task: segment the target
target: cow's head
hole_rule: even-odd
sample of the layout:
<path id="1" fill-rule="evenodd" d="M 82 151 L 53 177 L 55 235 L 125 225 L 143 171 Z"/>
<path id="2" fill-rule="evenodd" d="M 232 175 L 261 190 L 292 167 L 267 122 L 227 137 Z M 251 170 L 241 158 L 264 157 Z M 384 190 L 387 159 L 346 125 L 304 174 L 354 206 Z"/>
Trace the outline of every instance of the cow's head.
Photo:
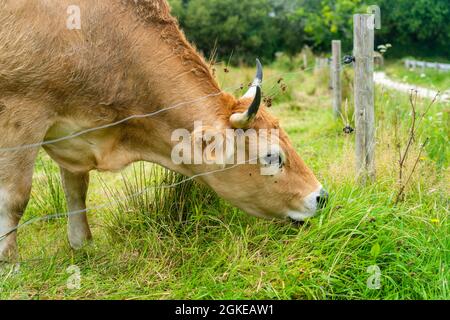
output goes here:
<path id="1" fill-rule="evenodd" d="M 222 197 L 243 210 L 253 215 L 265 218 L 292 219 L 298 221 L 302 221 L 315 215 L 318 209 L 323 206 L 327 199 L 328 195 L 314 175 L 294 149 L 285 132 L 280 128 L 277 120 L 269 114 L 265 106 L 261 106 L 262 98 L 261 84 L 263 77 L 263 70 L 261 64 L 257 61 L 257 75 L 251 87 L 243 97 L 237 100 L 233 98 L 233 103 L 224 114 L 218 125 L 207 128 L 201 128 L 200 140 L 196 136 L 192 141 L 203 146 L 207 140 L 217 142 L 217 134 L 222 135 L 221 141 L 227 141 L 230 137 L 224 131 L 237 130 L 237 135 L 252 132 L 258 134 L 258 139 L 246 138 L 246 156 L 244 160 L 232 152 L 239 152 L 236 140 L 234 148 L 230 155 L 230 150 L 224 151 L 222 170 L 208 166 L 215 173 L 198 176 L 200 180 L 210 186 Z M 271 128 L 279 131 L 278 137 L 269 131 Z M 268 141 L 268 145 L 261 149 L 261 141 Z M 256 149 L 257 159 L 252 158 L 252 151 Z M 261 131 L 265 133 L 267 138 L 261 136 Z M 231 155 L 232 161 L 227 162 Z"/>

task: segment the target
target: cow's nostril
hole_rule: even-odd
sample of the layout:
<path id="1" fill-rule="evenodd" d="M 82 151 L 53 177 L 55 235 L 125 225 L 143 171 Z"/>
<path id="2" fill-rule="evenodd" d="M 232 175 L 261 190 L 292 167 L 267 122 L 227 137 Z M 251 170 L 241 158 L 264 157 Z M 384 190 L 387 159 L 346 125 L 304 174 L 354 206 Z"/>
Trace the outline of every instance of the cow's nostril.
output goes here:
<path id="1" fill-rule="evenodd" d="M 329 195 L 328 194 L 323 188 L 320 192 L 320 195 L 316 197 L 317 203 L 317 207 L 318 209 L 322 209 L 327 204 Z"/>

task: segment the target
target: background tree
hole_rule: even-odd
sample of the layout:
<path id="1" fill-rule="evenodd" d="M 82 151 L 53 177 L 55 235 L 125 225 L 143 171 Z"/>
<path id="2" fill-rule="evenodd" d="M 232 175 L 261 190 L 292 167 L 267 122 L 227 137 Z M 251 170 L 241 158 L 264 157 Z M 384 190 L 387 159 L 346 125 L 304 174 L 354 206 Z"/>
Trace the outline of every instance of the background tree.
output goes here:
<path id="1" fill-rule="evenodd" d="M 448 0 L 416 0 L 412 1 L 404 0 L 398 0 L 394 1 L 386 0 L 378 0 L 377 2 L 381 9 L 382 17 L 382 30 L 377 30 L 376 35 L 380 42 L 389 42 L 395 45 L 392 53 L 398 56 L 407 55 L 442 58 L 446 60 L 450 59 L 450 4 Z"/>
<path id="2" fill-rule="evenodd" d="M 233 57 L 249 61 L 258 56 L 262 58 L 271 59 L 279 46 L 278 25 L 269 0 L 246 0 L 242 1 L 230 0 L 191 0 L 182 3 L 182 10 L 179 5 L 174 11 L 180 18 L 180 22 L 185 31 L 188 38 L 194 42 L 201 51 L 208 57 L 217 50 L 217 55 L 223 59 Z"/>
<path id="3" fill-rule="evenodd" d="M 296 55 L 306 44 L 318 53 L 329 53 L 331 39 L 342 39 L 344 52 L 351 52 L 353 33 L 353 14 L 367 12 L 367 7 L 373 3 L 366 0 L 170 0 L 173 10 L 186 34 L 207 57 L 216 52 L 219 59 L 236 63 L 242 61 L 253 63 L 255 57 L 260 57 L 267 61 L 273 59 L 278 51 L 292 56 Z M 450 7 L 447 0 L 376 0 L 381 9 L 382 21 L 382 29 L 376 31 L 376 40 L 378 44 L 391 43 L 394 48 L 388 54 L 395 56 L 413 55 L 417 57 L 450 59 Z"/>

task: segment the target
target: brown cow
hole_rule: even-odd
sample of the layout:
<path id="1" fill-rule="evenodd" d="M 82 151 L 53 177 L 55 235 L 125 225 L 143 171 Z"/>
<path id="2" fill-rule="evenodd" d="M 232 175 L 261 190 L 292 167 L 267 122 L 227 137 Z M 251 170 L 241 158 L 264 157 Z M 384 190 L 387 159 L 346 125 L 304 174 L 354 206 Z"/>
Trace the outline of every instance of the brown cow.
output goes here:
<path id="1" fill-rule="evenodd" d="M 207 175 L 200 175 L 218 168 L 214 165 L 173 164 L 171 153 L 174 143 L 171 139 L 171 132 L 178 128 L 194 129 L 194 122 L 200 120 L 207 126 L 220 132 L 227 128 L 262 129 L 278 128 L 278 123 L 260 103 L 262 70 L 259 65 L 257 79 L 247 95 L 239 100 L 221 90 L 204 60 L 185 39 L 165 0 L 0 0 L 0 236 L 17 226 L 29 199 L 34 164 L 40 143 L 72 135 L 81 131 L 113 123 L 134 115 L 143 115 L 177 105 L 181 107 L 164 111 L 152 117 L 134 118 L 114 126 L 45 145 L 45 150 L 59 165 L 70 211 L 84 210 L 90 170 L 118 170 L 136 161 L 146 161 L 158 164 L 187 176 L 199 175 L 198 180 L 210 186 L 222 197 L 248 213 L 262 217 L 301 220 L 313 216 L 326 195 L 317 179 L 294 150 L 285 133 L 281 129 L 278 158 L 283 159 L 282 168 L 277 174 L 270 176 L 260 175 L 260 165 L 244 163 L 229 170 Z M 72 248 L 80 248 L 91 236 L 85 213 L 69 216 L 68 235 Z M 0 259 L 8 259 L 17 255 L 16 231 L 0 241 Z M 68 7 L 75 4 L 79 7 L 81 28 L 68 28 Z"/>

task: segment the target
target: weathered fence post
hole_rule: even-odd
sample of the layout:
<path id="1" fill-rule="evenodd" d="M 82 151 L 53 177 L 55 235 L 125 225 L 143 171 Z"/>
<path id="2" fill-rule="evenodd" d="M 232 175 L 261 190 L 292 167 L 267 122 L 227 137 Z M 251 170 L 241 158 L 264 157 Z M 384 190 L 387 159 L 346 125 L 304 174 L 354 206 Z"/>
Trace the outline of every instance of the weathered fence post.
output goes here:
<path id="1" fill-rule="evenodd" d="M 364 184 L 368 181 L 375 179 L 375 140 L 374 97 L 374 81 L 373 77 L 374 67 L 374 26 L 375 24 L 374 15 L 366 14 L 356 14 L 354 17 L 354 46 L 355 68 L 355 76 L 354 83 L 356 131 L 356 157 L 357 175 L 360 181 Z"/>
<path id="2" fill-rule="evenodd" d="M 332 40 L 332 63 L 331 67 L 332 73 L 332 78 L 333 100 L 333 107 L 334 115 L 336 118 L 340 117 L 341 113 L 342 94 L 341 79 L 341 40 Z"/>
<path id="3" fill-rule="evenodd" d="M 303 53 L 303 65 L 305 71 L 308 67 L 308 58 L 306 53 Z"/>
<path id="4" fill-rule="evenodd" d="M 334 73 L 332 62 L 332 58 L 328 58 L 326 64 L 327 62 L 327 68 L 328 66 L 330 76 L 329 77 L 329 91 L 330 89 L 333 93 L 333 71 Z"/>

